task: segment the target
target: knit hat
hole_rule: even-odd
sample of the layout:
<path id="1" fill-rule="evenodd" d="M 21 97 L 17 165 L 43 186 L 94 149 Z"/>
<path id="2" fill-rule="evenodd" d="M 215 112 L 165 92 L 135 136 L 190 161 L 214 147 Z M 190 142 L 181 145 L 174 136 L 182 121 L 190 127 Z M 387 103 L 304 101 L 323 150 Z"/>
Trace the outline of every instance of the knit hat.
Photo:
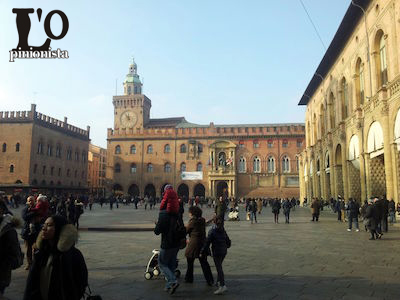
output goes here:
<path id="1" fill-rule="evenodd" d="M 164 193 L 165 192 L 170 189 L 173 189 L 172 185 L 168 184 L 167 184 L 164 189 Z"/>

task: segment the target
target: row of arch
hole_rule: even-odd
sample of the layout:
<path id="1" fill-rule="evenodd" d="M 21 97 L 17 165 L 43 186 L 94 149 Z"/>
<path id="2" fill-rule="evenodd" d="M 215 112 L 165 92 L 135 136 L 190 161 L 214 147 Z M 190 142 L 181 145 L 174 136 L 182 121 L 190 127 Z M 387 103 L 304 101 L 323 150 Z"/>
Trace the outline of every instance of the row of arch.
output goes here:
<path id="1" fill-rule="evenodd" d="M 185 153 L 187 152 L 187 148 L 186 144 L 181 144 L 179 147 L 179 152 L 181 153 Z M 136 146 L 137 145 L 131 145 L 129 148 L 129 153 L 132 154 L 136 154 L 137 151 Z M 114 151 L 115 154 L 120 154 L 122 153 L 122 149 L 121 145 L 116 145 Z M 146 151 L 147 154 L 152 154 L 154 149 L 152 144 L 151 144 L 147 146 Z M 164 144 L 164 153 L 171 153 L 171 148 L 170 144 L 166 144 L 165 146 Z M 199 152 L 203 152 L 203 145 L 201 144 L 197 144 L 197 151 Z"/>
<path id="2" fill-rule="evenodd" d="M 332 89 L 328 93 L 326 98 L 319 108 L 319 116 L 315 111 L 310 117 L 306 124 L 307 136 L 307 144 L 310 145 L 315 143 L 318 139 L 323 137 L 326 132 L 336 127 L 337 122 L 347 119 L 353 111 L 357 109 L 365 103 L 365 68 L 364 63 L 361 57 L 357 57 L 353 76 L 354 80 L 354 85 L 350 86 L 345 76 L 340 79 L 336 94 Z M 375 77 L 377 85 L 377 89 L 388 83 L 387 45 L 387 37 L 381 29 L 375 34 L 374 47 L 375 59 L 374 63 L 376 72 Z M 353 105 L 351 94 L 355 95 L 356 102 Z M 354 93 L 351 92 L 354 87 Z M 338 103 L 335 99 L 339 99 Z"/>
<path id="3" fill-rule="evenodd" d="M 134 183 L 129 186 L 125 191 L 121 184 L 115 183 L 113 186 L 113 192 L 117 192 L 127 194 L 133 197 L 140 196 L 146 196 L 150 197 L 150 196 L 154 197 L 159 196 L 161 197 L 164 191 L 165 186 L 170 183 L 165 183 L 159 187 L 159 193 L 157 193 L 157 190 L 154 184 L 151 183 L 145 184 L 142 195 L 140 190 L 139 185 Z M 198 197 L 205 196 L 206 189 L 203 184 L 199 183 L 195 184 L 192 190 L 192 194 L 190 194 L 190 189 L 188 185 L 184 183 L 180 183 L 182 184 L 177 185 L 176 191 L 179 197 L 186 197 L 186 200 L 190 196 L 195 196 L 193 197 L 200 196 Z"/>
<path id="4" fill-rule="evenodd" d="M 4 142 L 2 145 L 2 151 L 3 153 L 7 152 L 7 143 Z M 20 152 L 20 144 L 19 142 L 15 144 L 15 152 Z"/>
<path id="5" fill-rule="evenodd" d="M 62 158 L 62 145 L 59 143 L 56 144 L 55 153 L 54 152 L 54 147 L 52 143 L 48 143 L 47 146 L 45 154 L 50 157 L 54 155 L 58 158 Z M 81 160 L 84 164 L 87 160 L 88 154 L 86 150 L 84 150 L 80 151 L 79 148 L 75 148 L 74 155 L 74 159 L 77 163 Z M 37 154 L 39 155 L 43 155 L 44 153 L 44 144 L 42 140 L 40 140 L 37 145 Z M 73 148 L 69 145 L 66 150 L 66 159 L 69 160 L 73 160 Z"/>
<path id="6" fill-rule="evenodd" d="M 267 173 L 273 173 L 277 172 L 277 168 L 275 158 L 272 154 L 268 156 L 263 161 L 258 155 L 254 155 L 251 160 L 251 166 L 245 156 L 240 156 L 238 163 L 238 173 L 246 173 L 250 167 L 251 171 L 255 173 L 262 173 L 263 171 Z M 280 170 L 284 173 L 297 172 L 299 168 L 299 159 L 296 155 L 295 161 L 295 165 L 291 167 L 291 158 L 285 154 L 281 156 L 281 166 Z"/>
<path id="7" fill-rule="evenodd" d="M 172 172 L 172 164 L 168 162 L 166 162 L 163 167 L 164 173 L 168 173 Z M 131 162 L 129 171 L 132 175 L 133 174 L 137 173 L 137 165 L 136 163 L 132 163 Z M 114 166 L 114 172 L 116 173 L 120 173 L 122 172 L 122 168 L 120 163 L 116 163 Z M 151 173 L 154 171 L 154 165 L 151 163 L 147 163 L 146 166 L 146 172 Z M 187 163 L 183 162 L 180 165 L 180 172 L 185 172 L 186 170 L 186 164 Z M 203 169 L 203 165 L 200 161 L 196 166 L 196 171 L 202 171 Z"/>

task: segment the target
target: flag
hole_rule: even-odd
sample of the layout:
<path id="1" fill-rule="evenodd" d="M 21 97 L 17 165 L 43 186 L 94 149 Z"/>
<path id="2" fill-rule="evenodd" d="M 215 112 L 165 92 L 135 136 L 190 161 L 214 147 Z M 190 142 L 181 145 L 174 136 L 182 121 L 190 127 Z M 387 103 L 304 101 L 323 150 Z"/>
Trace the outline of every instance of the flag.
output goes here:
<path id="1" fill-rule="evenodd" d="M 226 161 L 226 165 L 228 165 L 232 164 L 233 160 L 232 162 L 232 158 L 228 158 Z"/>

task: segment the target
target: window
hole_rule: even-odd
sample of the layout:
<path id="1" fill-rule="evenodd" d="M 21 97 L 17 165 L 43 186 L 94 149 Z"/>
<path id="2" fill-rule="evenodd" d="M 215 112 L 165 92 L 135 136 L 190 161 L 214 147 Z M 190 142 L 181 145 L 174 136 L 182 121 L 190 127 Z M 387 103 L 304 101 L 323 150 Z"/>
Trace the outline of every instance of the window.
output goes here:
<path id="1" fill-rule="evenodd" d="M 196 167 L 196 171 L 200 172 L 201 170 L 202 172 L 202 163 L 198 163 Z"/>
<path id="2" fill-rule="evenodd" d="M 52 146 L 48 144 L 47 147 L 47 156 L 52 156 Z"/>
<path id="3" fill-rule="evenodd" d="M 131 145 L 130 150 L 130 154 L 136 154 L 136 146 L 135 145 Z"/>
<path id="4" fill-rule="evenodd" d="M 18 142 L 16 145 L 16 150 L 14 151 L 19 152 L 20 150 L 20 145 Z"/>
<path id="5" fill-rule="evenodd" d="M 58 176 L 61 176 L 61 168 L 58 168 Z"/>
<path id="6" fill-rule="evenodd" d="M 359 105 L 363 105 L 364 103 L 364 88 L 365 90 L 364 83 L 364 65 L 360 58 L 359 58 L 357 62 L 357 72 L 356 70 L 358 76 L 356 84 L 356 87 L 358 91 L 358 103 Z"/>
<path id="7" fill-rule="evenodd" d="M 53 175 L 54 173 L 54 167 L 52 166 L 51 168 L 50 175 Z"/>
<path id="8" fill-rule="evenodd" d="M 67 149 L 67 160 L 71 160 L 72 158 L 72 150 L 71 149 Z"/>
<path id="9" fill-rule="evenodd" d="M 202 153 L 203 151 L 203 146 L 200 142 L 198 145 L 198 153 Z"/>
<path id="10" fill-rule="evenodd" d="M 171 149 L 170 150 L 170 146 L 171 145 L 167 144 L 164 146 L 164 153 L 170 153 Z"/>
<path id="11" fill-rule="evenodd" d="M 147 149 L 147 153 L 150 154 L 154 153 L 153 152 L 153 148 L 152 145 L 148 145 Z"/>
<path id="12" fill-rule="evenodd" d="M 256 173 L 260 173 L 261 171 L 261 161 L 259 157 L 254 157 L 253 162 L 253 172 Z"/>
<path id="13" fill-rule="evenodd" d="M 180 168 L 181 173 L 182 172 L 186 171 L 186 165 L 183 161 L 183 163 L 181 163 Z"/>
<path id="14" fill-rule="evenodd" d="M 273 146 L 273 140 L 268 140 L 267 142 L 267 146 L 268 148 L 272 148 Z"/>
<path id="15" fill-rule="evenodd" d="M 287 148 L 288 146 L 288 141 L 287 140 L 283 140 L 282 146 L 283 148 Z"/>
<path id="16" fill-rule="evenodd" d="M 120 145 L 117 145 L 115 148 L 115 154 L 121 154 L 121 149 Z"/>
<path id="17" fill-rule="evenodd" d="M 67 177 L 70 177 L 70 169 L 67 169 Z"/>
<path id="18" fill-rule="evenodd" d="M 268 158 L 267 165 L 268 169 L 268 173 L 274 173 L 275 171 L 275 161 L 273 157 L 271 156 L 269 157 Z"/>
<path id="19" fill-rule="evenodd" d="M 75 161 L 79 161 L 79 152 L 77 151 L 75 151 Z"/>
<path id="20" fill-rule="evenodd" d="M 138 94 L 138 89 L 136 85 L 134 88 L 134 94 Z"/>
<path id="21" fill-rule="evenodd" d="M 245 141 L 239 141 L 239 148 L 242 149 L 243 149 L 245 145 L 244 142 Z"/>
<path id="22" fill-rule="evenodd" d="M 120 173 L 121 171 L 121 165 L 118 163 L 116 163 L 114 167 L 115 174 L 116 173 Z"/>
<path id="23" fill-rule="evenodd" d="M 14 165 L 10 165 L 10 171 L 9 169 L 10 173 L 14 173 Z"/>
<path id="24" fill-rule="evenodd" d="M 33 174 L 36 174 L 37 170 L 37 164 L 35 164 L 33 170 Z"/>
<path id="25" fill-rule="evenodd" d="M 380 39 L 379 48 L 380 69 L 380 75 L 381 85 L 385 85 L 388 81 L 387 70 L 386 48 L 385 38 L 383 32 L 382 35 Z"/>
<path id="26" fill-rule="evenodd" d="M 285 155 L 282 159 L 282 170 L 285 174 L 286 173 L 290 172 L 290 162 L 289 158 Z"/>
<path id="27" fill-rule="evenodd" d="M 60 158 L 61 156 L 61 147 L 62 146 L 58 145 L 56 147 L 56 157 Z"/>
<path id="28" fill-rule="evenodd" d="M 42 154 L 43 152 L 43 148 L 42 143 L 40 140 L 38 143 L 37 154 Z M 5 152 L 4 150 L 3 152 Z"/>
<path id="29" fill-rule="evenodd" d="M 75 178 L 77 178 L 77 170 L 75 170 L 74 175 Z"/>
<path id="30" fill-rule="evenodd" d="M 128 95 L 131 95 L 131 86 L 128 86 Z"/>
<path id="31" fill-rule="evenodd" d="M 259 144 L 258 140 L 254 141 L 253 142 L 253 147 L 255 148 L 259 148 Z"/>
<path id="32" fill-rule="evenodd" d="M 242 155 L 239 159 L 239 173 L 245 173 L 246 171 L 246 161 L 244 157 Z"/>
<path id="33" fill-rule="evenodd" d="M 46 166 L 43 166 L 42 169 L 42 174 L 45 175 L 46 173 Z"/>
<path id="34" fill-rule="evenodd" d="M 153 171 L 153 166 L 150 162 L 147 166 L 147 171 L 148 173 L 152 173 Z"/>
<path id="35" fill-rule="evenodd" d="M 135 174 L 137 171 L 137 167 L 135 163 L 131 163 L 130 169 L 130 173 L 133 174 Z"/>
<path id="36" fill-rule="evenodd" d="M 302 147 L 302 140 L 297 140 L 296 144 L 298 148 Z"/>
<path id="37" fill-rule="evenodd" d="M 86 162 L 87 153 L 84 151 L 82 151 L 82 162 Z"/>
<path id="38" fill-rule="evenodd" d="M 180 153 L 186 153 L 186 145 L 184 144 L 183 143 L 180 147 Z"/>
<path id="39" fill-rule="evenodd" d="M 170 173 L 171 171 L 171 167 L 170 163 L 166 163 L 164 166 L 164 172 L 166 173 Z"/>
<path id="40" fill-rule="evenodd" d="M 348 100 L 348 86 L 345 78 L 343 76 L 342 82 L 341 80 L 341 85 L 342 107 L 342 120 L 346 119 L 348 116 L 349 101 Z"/>

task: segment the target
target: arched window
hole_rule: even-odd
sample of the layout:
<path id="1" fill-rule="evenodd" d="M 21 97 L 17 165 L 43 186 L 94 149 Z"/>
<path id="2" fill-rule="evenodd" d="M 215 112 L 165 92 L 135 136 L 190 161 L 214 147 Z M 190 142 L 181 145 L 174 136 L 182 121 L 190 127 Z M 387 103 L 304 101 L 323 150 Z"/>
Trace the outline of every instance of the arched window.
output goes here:
<path id="1" fill-rule="evenodd" d="M 153 149 L 152 145 L 148 145 L 147 148 L 147 152 L 148 154 L 152 154 L 153 153 Z"/>
<path id="2" fill-rule="evenodd" d="M 357 99 L 358 103 L 357 107 L 364 104 L 364 99 L 365 95 L 364 88 L 364 65 L 360 58 L 358 58 L 356 65 L 357 80 L 356 81 Z"/>
<path id="3" fill-rule="evenodd" d="M 131 145 L 130 150 L 130 154 L 136 154 L 136 146 L 135 145 Z"/>
<path id="4" fill-rule="evenodd" d="M 115 174 L 116 173 L 120 173 L 121 171 L 121 165 L 118 163 L 116 163 L 114 167 Z"/>
<path id="5" fill-rule="evenodd" d="M 164 146 L 164 153 L 170 153 L 171 149 L 170 150 L 170 146 L 171 145 L 167 144 Z"/>
<path id="6" fill-rule="evenodd" d="M 138 88 L 136 85 L 134 88 L 134 94 L 138 94 Z"/>
<path id="7" fill-rule="evenodd" d="M 202 153 L 203 151 L 203 146 L 200 142 L 198 145 L 198 153 Z"/>
<path id="8" fill-rule="evenodd" d="M 67 169 L 67 177 L 70 177 L 70 169 Z"/>
<path id="9" fill-rule="evenodd" d="M 130 169 L 130 173 L 133 174 L 135 174 L 137 171 L 137 167 L 135 163 L 131 163 Z"/>
<path id="10" fill-rule="evenodd" d="M 259 141 L 258 140 L 254 140 L 253 143 L 253 148 L 259 148 Z"/>
<path id="11" fill-rule="evenodd" d="M 282 159 L 282 170 L 285 174 L 286 173 L 290 172 L 290 162 L 289 157 L 285 155 Z"/>
<path id="12" fill-rule="evenodd" d="M 321 133 L 321 137 L 323 137 L 325 133 L 325 109 L 323 105 L 324 104 L 321 104 L 320 109 L 320 116 L 319 121 Z M 298 142 L 297 140 L 297 147 L 299 147 Z M 301 145 L 300 146 L 301 148 Z"/>
<path id="13" fill-rule="evenodd" d="M 7 144 L 5 143 L 3 143 L 2 148 L 2 152 L 6 152 L 7 146 Z"/>
<path id="14" fill-rule="evenodd" d="M 282 146 L 283 148 L 287 148 L 288 146 L 288 140 L 284 139 L 286 140 L 283 140 Z"/>
<path id="15" fill-rule="evenodd" d="M 272 148 L 273 146 L 273 140 L 268 140 L 267 142 L 267 146 L 268 148 Z"/>
<path id="16" fill-rule="evenodd" d="M 43 145 L 41 141 L 38 142 L 37 154 L 42 154 L 43 152 Z"/>
<path id="17" fill-rule="evenodd" d="M 196 167 L 196 171 L 200 172 L 201 170 L 202 172 L 202 163 L 199 162 Z"/>
<path id="18" fill-rule="evenodd" d="M 58 145 L 56 147 L 56 157 L 60 158 L 61 156 L 61 147 L 62 146 Z"/>
<path id="19" fill-rule="evenodd" d="M 131 95 L 131 86 L 128 86 L 128 95 Z"/>
<path id="20" fill-rule="evenodd" d="M 48 144 L 47 147 L 47 156 L 52 156 L 52 145 Z"/>
<path id="21" fill-rule="evenodd" d="M 348 85 L 345 78 L 343 77 L 341 81 L 341 100 L 342 116 L 342 120 L 345 120 L 348 116 L 349 103 L 348 94 Z"/>
<path id="22" fill-rule="evenodd" d="M 14 165 L 10 165 L 10 170 L 9 168 L 10 173 L 14 173 Z"/>
<path id="23" fill-rule="evenodd" d="M 170 173 L 171 171 L 171 167 L 170 163 L 165 163 L 164 168 L 164 172 L 166 173 Z"/>
<path id="24" fill-rule="evenodd" d="M 120 145 L 117 145 L 115 148 L 115 154 L 121 154 L 121 149 Z"/>
<path id="25" fill-rule="evenodd" d="M 78 174 L 77 170 L 75 170 L 74 175 L 75 178 L 77 178 L 77 174 Z"/>
<path id="26" fill-rule="evenodd" d="M 296 170 L 298 173 L 299 169 L 299 158 L 300 157 L 296 156 Z"/>
<path id="27" fill-rule="evenodd" d="M 14 151 L 19 152 L 20 150 L 20 143 L 17 143 L 16 146 L 16 150 Z"/>
<path id="28" fill-rule="evenodd" d="M 148 165 L 147 163 L 147 171 L 148 173 L 152 173 L 153 171 L 153 166 L 150 162 Z"/>
<path id="29" fill-rule="evenodd" d="M 181 144 L 180 149 L 180 153 L 186 153 L 187 149 L 186 151 L 186 145 L 185 144 Z"/>
<path id="30" fill-rule="evenodd" d="M 333 93 L 331 91 L 329 99 L 329 111 L 330 129 L 336 128 L 335 127 L 336 123 L 335 116 L 335 101 Z"/>
<path id="31" fill-rule="evenodd" d="M 244 157 L 242 155 L 239 159 L 239 173 L 246 173 L 246 161 Z"/>
<path id="32" fill-rule="evenodd" d="M 261 161 L 259 157 L 254 157 L 253 162 L 253 172 L 256 173 L 260 173 L 261 171 Z"/>
<path id="33" fill-rule="evenodd" d="M 386 84 L 388 82 L 387 67 L 386 48 L 385 36 L 382 31 L 382 33 L 379 42 L 379 53 L 380 73 L 380 80 L 381 86 Z"/>
<path id="34" fill-rule="evenodd" d="M 180 166 L 180 171 L 182 172 L 186 171 L 186 163 L 184 162 L 182 162 Z"/>
<path id="35" fill-rule="evenodd" d="M 267 162 L 268 173 L 274 173 L 275 171 L 275 161 L 274 157 L 270 156 L 269 155 Z"/>

